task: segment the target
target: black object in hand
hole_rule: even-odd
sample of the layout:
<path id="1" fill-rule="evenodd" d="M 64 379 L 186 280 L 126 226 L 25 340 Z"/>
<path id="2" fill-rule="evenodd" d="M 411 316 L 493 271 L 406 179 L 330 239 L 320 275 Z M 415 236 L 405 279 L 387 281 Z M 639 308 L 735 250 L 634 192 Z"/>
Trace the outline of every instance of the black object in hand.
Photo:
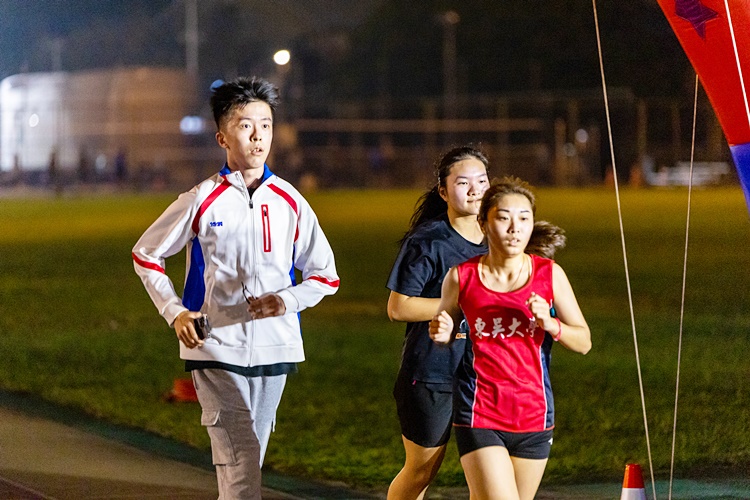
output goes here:
<path id="1" fill-rule="evenodd" d="M 209 329 L 208 317 L 204 315 L 200 317 L 193 320 L 196 333 L 199 339 L 203 340 L 206 338 L 206 334 Z"/>

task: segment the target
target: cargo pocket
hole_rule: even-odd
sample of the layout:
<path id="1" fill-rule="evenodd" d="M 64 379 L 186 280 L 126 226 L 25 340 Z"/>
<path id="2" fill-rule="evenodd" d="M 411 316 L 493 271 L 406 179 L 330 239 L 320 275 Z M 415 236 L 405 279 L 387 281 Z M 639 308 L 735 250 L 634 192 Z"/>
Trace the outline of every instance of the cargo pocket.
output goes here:
<path id="1" fill-rule="evenodd" d="M 205 426 L 211 441 L 212 459 L 214 465 L 236 465 L 236 460 L 234 451 L 230 437 L 226 429 L 222 425 L 220 411 L 204 410 L 201 417 L 201 424 Z"/>

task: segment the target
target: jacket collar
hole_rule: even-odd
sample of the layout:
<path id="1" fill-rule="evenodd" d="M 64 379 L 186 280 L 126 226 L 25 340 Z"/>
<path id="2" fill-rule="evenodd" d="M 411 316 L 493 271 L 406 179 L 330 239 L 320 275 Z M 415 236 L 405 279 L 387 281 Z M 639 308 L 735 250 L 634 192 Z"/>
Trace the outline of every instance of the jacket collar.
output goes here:
<path id="1" fill-rule="evenodd" d="M 265 183 L 265 181 L 273 175 L 273 172 L 269 168 L 267 164 L 264 164 L 264 170 L 263 174 L 261 178 L 261 184 Z M 218 175 L 225 176 L 229 175 L 232 171 L 229 168 L 226 162 L 220 171 Z"/>

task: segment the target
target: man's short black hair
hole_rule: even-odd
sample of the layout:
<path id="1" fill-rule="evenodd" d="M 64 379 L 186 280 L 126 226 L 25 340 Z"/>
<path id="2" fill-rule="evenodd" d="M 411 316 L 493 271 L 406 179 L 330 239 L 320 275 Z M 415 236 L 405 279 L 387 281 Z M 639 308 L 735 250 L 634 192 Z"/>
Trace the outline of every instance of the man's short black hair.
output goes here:
<path id="1" fill-rule="evenodd" d="M 210 101 L 213 114 L 217 127 L 221 128 L 221 121 L 231 113 L 235 108 L 242 107 L 251 102 L 261 101 L 267 103 L 274 114 L 279 102 L 279 92 L 277 87 L 265 79 L 257 77 L 239 77 L 224 83 L 214 88 Z"/>

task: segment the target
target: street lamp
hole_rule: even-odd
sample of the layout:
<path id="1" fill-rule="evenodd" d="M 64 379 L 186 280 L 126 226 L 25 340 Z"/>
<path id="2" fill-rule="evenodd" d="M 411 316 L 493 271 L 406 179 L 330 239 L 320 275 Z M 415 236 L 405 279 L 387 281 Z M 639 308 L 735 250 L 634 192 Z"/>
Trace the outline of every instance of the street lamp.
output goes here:
<path id="1" fill-rule="evenodd" d="M 442 14 L 439 18 L 443 27 L 443 49 L 442 53 L 443 65 L 443 87 L 445 106 L 445 114 L 448 119 L 455 118 L 455 103 L 457 92 L 457 59 L 456 36 L 456 26 L 460 21 L 460 15 L 456 12 L 451 10 Z"/>
<path id="2" fill-rule="evenodd" d="M 286 66 L 290 62 L 291 56 L 290 52 L 285 49 L 276 52 L 273 57 L 274 62 L 279 66 Z"/>
<path id="3" fill-rule="evenodd" d="M 191 81 L 191 85 L 197 85 L 199 72 L 199 39 L 198 16 L 198 0 L 186 0 L 185 5 L 185 50 L 186 72 Z"/>
<path id="4" fill-rule="evenodd" d="M 290 67 L 291 55 L 289 50 L 284 49 L 274 52 L 273 59 L 276 65 L 276 75 L 278 88 L 283 92 L 285 89 L 287 76 L 291 69 Z"/>
<path id="5" fill-rule="evenodd" d="M 284 98 L 286 97 L 288 82 L 288 76 L 291 70 L 291 54 L 289 50 L 283 49 L 275 52 L 273 56 L 273 60 L 276 66 L 275 74 L 279 90 Z"/>

